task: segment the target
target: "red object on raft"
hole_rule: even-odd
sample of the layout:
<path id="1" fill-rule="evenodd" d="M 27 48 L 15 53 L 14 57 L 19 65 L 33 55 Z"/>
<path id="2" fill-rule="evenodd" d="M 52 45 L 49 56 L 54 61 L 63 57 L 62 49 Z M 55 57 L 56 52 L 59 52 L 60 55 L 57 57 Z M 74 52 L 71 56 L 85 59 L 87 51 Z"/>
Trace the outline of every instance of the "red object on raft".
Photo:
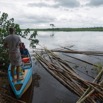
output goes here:
<path id="1" fill-rule="evenodd" d="M 26 57 L 24 58 L 22 58 L 22 62 L 26 63 L 30 62 L 30 58 Z"/>

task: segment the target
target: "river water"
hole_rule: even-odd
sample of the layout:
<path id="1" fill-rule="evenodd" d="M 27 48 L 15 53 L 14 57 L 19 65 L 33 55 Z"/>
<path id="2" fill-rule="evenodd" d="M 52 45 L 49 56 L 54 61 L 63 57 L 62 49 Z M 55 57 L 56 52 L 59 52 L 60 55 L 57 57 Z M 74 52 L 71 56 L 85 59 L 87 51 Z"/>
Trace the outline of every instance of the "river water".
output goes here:
<path id="1" fill-rule="evenodd" d="M 38 32 L 38 34 L 37 38 L 39 41 L 39 45 L 37 45 L 37 48 L 47 47 L 49 49 L 53 49 L 60 48 L 60 46 L 70 47 L 70 48 L 75 50 L 96 51 L 103 51 L 103 32 Z M 70 91 L 68 90 L 55 79 L 42 67 L 41 66 L 38 62 L 34 61 L 33 64 L 33 71 L 34 75 L 35 75 L 40 78 L 36 81 L 36 82 L 33 88 L 33 94 L 32 103 L 76 103 L 76 102 L 78 99 L 78 97 Z M 85 79 L 91 81 L 94 79 L 90 77 L 91 76 L 94 77 L 96 76 L 97 72 L 92 67 L 77 61 L 69 58 L 72 61 L 78 63 L 76 64 L 80 64 L 79 69 L 80 71 L 77 70 L 78 74 L 84 78 Z M 76 54 L 72 56 L 74 56 L 84 60 L 86 60 L 92 63 L 98 64 L 99 62 L 102 66 L 103 63 L 103 61 L 102 57 L 92 56 L 88 56 Z M 27 48 L 31 51 L 33 50 L 29 47 L 29 41 L 22 39 L 26 45 Z M 69 59 L 65 56 L 60 56 L 66 59 Z M 89 75 L 91 75 L 90 76 L 86 76 Z"/>
<path id="2" fill-rule="evenodd" d="M 39 43 L 43 46 L 45 46 L 51 49 L 52 48 L 58 48 L 59 45 L 67 46 L 72 45 L 74 45 L 73 49 L 84 50 L 103 50 L 103 32 L 55 32 L 53 37 L 52 35 L 54 34 L 51 32 L 38 32 L 38 34 L 37 38 L 38 38 L 40 42 Z"/>

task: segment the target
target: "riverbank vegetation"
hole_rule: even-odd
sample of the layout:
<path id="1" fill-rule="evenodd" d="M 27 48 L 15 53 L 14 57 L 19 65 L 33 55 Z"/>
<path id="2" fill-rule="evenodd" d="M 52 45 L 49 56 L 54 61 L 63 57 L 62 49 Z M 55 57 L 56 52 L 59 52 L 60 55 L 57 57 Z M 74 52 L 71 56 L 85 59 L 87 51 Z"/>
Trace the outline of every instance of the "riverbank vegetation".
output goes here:
<path id="1" fill-rule="evenodd" d="M 64 31 L 68 32 L 75 31 L 103 31 L 103 27 L 93 27 L 79 28 L 56 28 L 52 27 L 54 28 L 45 28 L 41 29 L 43 28 L 39 29 L 30 29 L 30 31 Z M 22 29 L 23 32 L 25 29 Z"/>
<path id="2" fill-rule="evenodd" d="M 17 24 L 14 22 L 14 18 L 9 18 L 7 13 L 1 13 L 0 18 L 0 68 L 7 69 L 9 64 L 9 61 L 8 52 L 7 48 L 4 48 L 3 43 L 6 36 L 8 36 L 9 32 L 8 33 L 8 28 L 12 27 L 16 29 L 15 30 L 16 34 L 20 36 L 22 38 L 28 39 L 30 42 L 30 46 L 33 48 L 35 48 L 39 41 L 37 40 L 39 39 L 36 39 L 37 34 L 36 31 L 34 31 L 31 33 L 29 28 L 25 29 L 25 31 L 22 31 L 19 24 Z M 28 34 L 30 34 L 29 38 L 27 38 Z"/>

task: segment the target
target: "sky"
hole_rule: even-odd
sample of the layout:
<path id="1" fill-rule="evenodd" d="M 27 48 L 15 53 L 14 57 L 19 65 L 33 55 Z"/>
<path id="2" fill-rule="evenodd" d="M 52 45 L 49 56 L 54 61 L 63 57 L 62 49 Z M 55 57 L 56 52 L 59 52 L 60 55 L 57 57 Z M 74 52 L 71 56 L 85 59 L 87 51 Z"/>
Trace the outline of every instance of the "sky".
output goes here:
<path id="1" fill-rule="evenodd" d="M 14 18 L 15 22 L 19 24 L 21 28 L 50 28 L 50 24 L 54 24 L 56 28 L 67 27 L 98 27 L 103 26 L 103 0 L 0 0 L 0 11 L 1 11 L 0 15 L 4 12 L 9 14 L 8 19 L 13 18 Z"/>

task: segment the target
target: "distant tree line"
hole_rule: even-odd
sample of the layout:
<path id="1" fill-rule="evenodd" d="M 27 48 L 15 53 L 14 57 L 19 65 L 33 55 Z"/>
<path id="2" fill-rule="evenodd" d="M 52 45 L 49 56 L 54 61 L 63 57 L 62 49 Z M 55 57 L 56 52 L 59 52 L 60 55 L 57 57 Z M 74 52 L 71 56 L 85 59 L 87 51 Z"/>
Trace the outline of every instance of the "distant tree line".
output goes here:
<path id="1" fill-rule="evenodd" d="M 51 27 L 53 28 L 49 28 L 39 29 L 29 29 L 32 31 L 36 30 L 37 31 L 68 31 L 66 32 L 75 31 L 103 31 L 103 27 L 93 27 L 79 28 L 54 28 L 54 26 Z M 21 30 L 26 30 L 24 29 L 23 29 Z"/>

